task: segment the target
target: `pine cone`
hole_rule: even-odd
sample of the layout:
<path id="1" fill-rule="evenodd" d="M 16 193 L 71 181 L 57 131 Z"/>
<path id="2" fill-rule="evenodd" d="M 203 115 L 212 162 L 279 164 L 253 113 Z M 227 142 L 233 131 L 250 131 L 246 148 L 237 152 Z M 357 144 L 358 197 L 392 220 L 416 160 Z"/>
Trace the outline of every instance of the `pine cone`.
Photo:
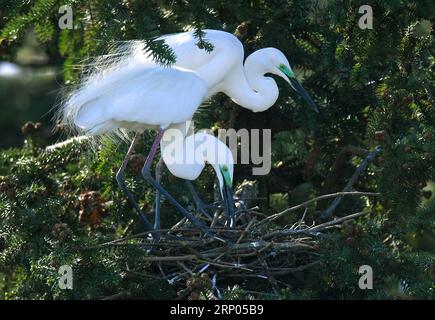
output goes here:
<path id="1" fill-rule="evenodd" d="M 382 131 L 376 131 L 375 134 L 375 139 L 378 143 L 382 144 L 384 142 L 385 138 L 385 130 L 380 130 Z"/>
<path id="2" fill-rule="evenodd" d="M 146 158 L 141 154 L 134 154 L 130 156 L 130 158 L 127 167 L 128 172 L 135 175 L 140 173 L 143 167 L 146 160 Z"/>
<path id="3" fill-rule="evenodd" d="M 55 260 L 53 258 L 51 261 L 50 259 L 49 265 L 50 267 L 55 268 L 57 267 L 57 264 Z"/>
<path id="4" fill-rule="evenodd" d="M 242 40 L 247 36 L 249 27 L 249 22 L 244 21 L 239 25 L 237 27 L 234 34 L 238 39 Z"/>
<path id="5" fill-rule="evenodd" d="M 16 190 L 15 186 L 11 181 L 5 180 L 1 182 L 0 183 L 0 193 L 4 193 L 9 198 L 15 198 L 16 194 Z"/>
<path id="6" fill-rule="evenodd" d="M 35 124 L 32 122 L 27 122 L 22 126 L 21 131 L 23 134 L 24 135 L 28 135 L 32 133 L 35 129 Z"/>
<path id="7" fill-rule="evenodd" d="M 79 209 L 80 207 L 79 216 L 79 221 L 84 224 L 88 224 L 90 226 L 98 226 L 101 222 L 104 215 L 106 211 L 103 200 L 99 192 L 93 191 L 87 191 L 89 192 L 82 193 L 79 197 Z"/>

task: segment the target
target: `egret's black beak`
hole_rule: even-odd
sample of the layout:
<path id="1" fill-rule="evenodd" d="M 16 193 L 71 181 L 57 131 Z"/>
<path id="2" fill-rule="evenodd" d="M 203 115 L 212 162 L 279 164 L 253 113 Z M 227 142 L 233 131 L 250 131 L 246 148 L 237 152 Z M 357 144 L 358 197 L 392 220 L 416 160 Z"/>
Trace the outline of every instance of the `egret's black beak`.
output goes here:
<path id="1" fill-rule="evenodd" d="M 234 195 L 231 188 L 227 185 L 225 184 L 224 188 L 223 189 L 223 198 L 224 210 L 227 217 L 227 222 L 230 228 L 234 227 L 235 221 L 235 212 Z"/>
<path id="2" fill-rule="evenodd" d="M 319 113 L 319 111 L 316 105 L 308 93 L 301 85 L 296 78 L 292 77 L 294 78 L 289 78 L 289 80 L 292 86 L 303 98 L 307 103 L 315 112 Z"/>
<path id="3" fill-rule="evenodd" d="M 222 199 L 223 203 L 224 211 L 227 217 L 227 222 L 230 227 L 233 227 L 235 222 L 235 211 L 234 196 L 232 190 L 232 178 L 229 172 L 227 165 L 220 165 L 219 168 L 223 178 L 222 195 Z"/>

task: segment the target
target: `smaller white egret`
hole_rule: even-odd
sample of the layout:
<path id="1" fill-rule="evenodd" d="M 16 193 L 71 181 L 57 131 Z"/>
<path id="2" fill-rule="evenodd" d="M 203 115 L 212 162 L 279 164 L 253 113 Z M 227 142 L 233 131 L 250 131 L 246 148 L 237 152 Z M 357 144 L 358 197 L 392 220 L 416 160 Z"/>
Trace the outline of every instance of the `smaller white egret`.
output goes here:
<path id="1" fill-rule="evenodd" d="M 184 134 L 173 135 L 173 130 L 167 130 L 163 135 L 160 145 L 162 156 L 162 161 L 166 166 L 172 175 L 185 180 L 192 181 L 196 180 L 202 172 L 206 164 L 210 164 L 214 170 L 218 181 L 220 192 L 224 205 L 225 211 L 227 215 L 228 225 L 233 226 L 234 222 L 234 206 L 232 194 L 232 186 L 234 170 L 234 160 L 231 150 L 221 141 L 216 137 L 210 134 L 203 132 L 192 134 L 185 137 Z M 154 229 L 160 229 L 160 193 L 157 192 L 156 202 L 155 223 Z M 158 183 L 161 175 L 159 171 L 160 166 L 155 171 Z M 191 188 L 192 195 L 196 198 L 196 193 Z M 194 199 L 197 204 L 199 199 Z"/>

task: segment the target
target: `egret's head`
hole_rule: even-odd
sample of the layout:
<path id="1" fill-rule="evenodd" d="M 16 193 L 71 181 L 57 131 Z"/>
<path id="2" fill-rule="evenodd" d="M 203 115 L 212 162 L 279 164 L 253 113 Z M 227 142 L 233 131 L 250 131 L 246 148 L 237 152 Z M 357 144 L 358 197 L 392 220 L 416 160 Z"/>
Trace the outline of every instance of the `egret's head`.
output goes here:
<path id="1" fill-rule="evenodd" d="M 198 132 L 191 136 L 185 139 L 188 140 L 193 137 L 196 142 L 195 150 L 190 152 L 194 152 L 197 159 L 201 162 L 210 164 L 213 168 L 217 176 L 221 193 L 225 187 L 232 188 L 234 167 L 234 158 L 230 148 L 217 137 L 211 134 L 204 132 Z M 186 145 L 190 145 L 188 142 Z"/>
<path id="2" fill-rule="evenodd" d="M 263 64 L 268 73 L 271 73 L 281 77 L 288 83 L 289 83 L 294 90 L 299 93 L 311 108 L 317 112 L 319 112 L 314 102 L 310 96 L 305 89 L 301 86 L 296 77 L 285 55 L 279 50 L 275 48 L 263 48 L 265 49 L 258 50 L 258 52 L 262 51 Z"/>

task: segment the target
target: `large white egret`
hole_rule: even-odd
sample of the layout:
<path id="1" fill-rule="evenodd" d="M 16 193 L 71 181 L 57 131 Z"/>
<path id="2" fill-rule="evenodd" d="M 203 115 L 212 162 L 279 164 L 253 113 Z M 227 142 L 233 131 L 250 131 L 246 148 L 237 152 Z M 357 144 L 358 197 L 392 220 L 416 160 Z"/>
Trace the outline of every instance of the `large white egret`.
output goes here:
<path id="1" fill-rule="evenodd" d="M 239 105 L 255 112 L 267 110 L 276 102 L 279 92 L 275 80 L 264 74 L 274 74 L 284 79 L 306 100 L 309 106 L 316 110 L 314 102 L 298 82 L 285 55 L 280 50 L 273 48 L 266 48 L 256 51 L 247 57 L 243 64 L 244 52 L 241 42 L 232 34 L 215 30 L 204 30 L 206 38 L 214 47 L 211 53 L 197 47 L 193 32 L 187 32 L 160 37 L 175 53 L 176 63 L 170 67 L 160 66 L 153 62 L 150 54 L 140 41 L 131 41 L 122 45 L 116 54 L 100 57 L 85 74 L 80 85 L 62 104 L 61 113 L 65 122 L 91 135 L 108 133 L 123 129 L 137 132 L 116 177 L 119 185 L 143 219 L 148 228 L 153 228 L 141 211 L 133 196 L 126 186 L 124 176 L 125 169 L 140 134 L 146 129 L 154 129 L 158 132 L 142 171 L 142 176 L 176 206 L 181 213 L 208 234 L 211 234 L 202 223 L 180 205 L 151 175 L 150 168 L 164 131 L 172 126 L 190 120 L 201 104 L 216 93 L 223 92 Z"/>

